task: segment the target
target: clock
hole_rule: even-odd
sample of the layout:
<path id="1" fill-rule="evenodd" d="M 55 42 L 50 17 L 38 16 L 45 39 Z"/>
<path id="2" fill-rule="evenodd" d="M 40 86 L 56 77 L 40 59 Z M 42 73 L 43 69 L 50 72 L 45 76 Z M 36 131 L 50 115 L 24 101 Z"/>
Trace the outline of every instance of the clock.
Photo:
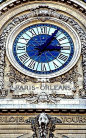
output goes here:
<path id="1" fill-rule="evenodd" d="M 70 34 L 60 27 L 56 25 L 54 25 L 50 23 L 37 23 L 39 24 L 34 24 L 27 27 L 20 31 L 15 38 L 9 50 L 8 49 L 8 54 L 9 54 L 8 58 L 11 57 L 11 60 L 12 58 L 16 68 L 16 69 L 29 76 L 39 78 L 50 78 L 56 76 L 58 76 L 64 73 L 69 70 L 72 66 L 72 63 L 74 59 L 75 49 L 75 47 L 72 39 L 70 35 Z"/>

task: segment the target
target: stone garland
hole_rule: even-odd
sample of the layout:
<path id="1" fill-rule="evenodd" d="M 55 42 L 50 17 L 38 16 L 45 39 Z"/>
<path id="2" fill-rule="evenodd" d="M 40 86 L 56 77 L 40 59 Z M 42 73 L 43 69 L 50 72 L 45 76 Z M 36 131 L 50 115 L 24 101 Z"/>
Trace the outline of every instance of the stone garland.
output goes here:
<path id="1" fill-rule="evenodd" d="M 16 82 L 20 82 L 24 84 L 29 81 L 33 82 L 34 83 L 38 82 L 37 81 L 37 79 L 29 77 L 30 76 L 24 75 L 18 71 L 11 65 L 10 66 L 10 73 L 7 73 L 8 78 L 9 76 L 9 80 L 12 84 L 14 82 L 18 83 Z"/>
<path id="2" fill-rule="evenodd" d="M 71 68 L 73 69 L 63 75 L 59 76 L 60 77 L 53 78 L 49 80 L 50 83 L 59 82 L 63 84 L 67 82 L 72 82 L 73 81 L 75 86 L 75 90 L 78 86 L 77 82 L 78 80 L 79 75 L 80 77 L 82 76 L 78 73 L 77 68 L 77 66 L 74 66 L 74 68 Z M 37 79 L 29 77 L 30 76 L 22 75 L 22 73 L 21 73 L 15 69 L 11 64 L 10 66 L 10 73 L 7 74 L 7 76 L 8 76 L 11 83 L 16 82 L 17 83 L 18 82 L 25 83 L 29 81 L 34 82 L 32 83 L 37 83 L 38 81 Z M 40 82 L 42 80 L 39 79 Z"/>
<path id="3" fill-rule="evenodd" d="M 50 80 L 51 83 L 55 82 L 59 82 L 63 84 L 67 82 L 74 82 L 74 88 L 73 92 L 76 92 L 76 88 L 78 87 L 78 82 L 77 84 L 79 75 L 80 77 L 82 76 L 78 73 L 77 66 L 76 64 L 72 69 L 63 75 L 60 76 L 55 78 L 51 79 Z"/>
<path id="4" fill-rule="evenodd" d="M 72 25 L 77 32 L 79 36 L 81 41 L 82 51 L 82 60 L 83 74 L 84 79 L 83 84 L 83 88 L 85 91 L 85 97 L 86 95 L 86 32 L 84 32 L 82 28 L 78 25 L 77 26 L 77 21 L 76 23 L 73 19 L 71 20 L 70 18 L 68 22 L 71 24 L 69 25 Z"/>
<path id="5" fill-rule="evenodd" d="M 3 31 L 0 37 L 0 41 L 1 45 L 0 43 L 1 52 L 3 53 L 3 58 L 5 55 L 4 56 L 5 52 L 5 45 L 7 37 L 12 29 L 18 24 L 26 20 L 31 17 L 38 17 L 38 19 L 44 21 L 48 19 L 50 18 L 48 17 L 54 17 L 59 19 L 63 21 L 68 23 L 69 24 L 75 29 L 79 36 L 81 41 L 82 47 L 82 58 L 83 56 L 82 60 L 83 70 L 83 74 L 84 78 L 83 87 L 85 90 L 86 92 L 86 34 L 82 28 L 78 25 L 78 23 L 71 18 L 63 15 L 56 12 L 56 9 L 51 9 L 50 7 L 46 7 L 45 4 L 43 7 L 43 5 L 35 9 L 31 9 L 32 12 L 28 13 L 30 14 L 26 14 L 22 16 L 14 18 Z M 3 69 L 2 68 L 2 72 L 4 72 L 4 60 L 3 63 L 1 65 Z M 1 81 L 0 85 L 1 83 L 1 89 L 3 89 L 3 84 Z M 3 78 L 3 74 L 1 77 Z"/>

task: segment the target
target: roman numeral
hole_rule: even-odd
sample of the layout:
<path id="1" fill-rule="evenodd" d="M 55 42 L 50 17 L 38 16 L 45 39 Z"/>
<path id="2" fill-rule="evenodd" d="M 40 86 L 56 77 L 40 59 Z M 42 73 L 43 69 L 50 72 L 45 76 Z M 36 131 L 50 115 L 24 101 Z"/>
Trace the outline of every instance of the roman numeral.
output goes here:
<path id="1" fill-rule="evenodd" d="M 20 61 L 24 62 L 23 63 L 29 58 L 27 54 L 22 54 L 24 55 L 19 56 Z"/>
<path id="2" fill-rule="evenodd" d="M 64 61 L 66 61 L 68 57 L 69 56 L 66 56 L 62 54 L 61 54 L 57 57 L 60 59 Z"/>
<path id="3" fill-rule="evenodd" d="M 40 26 L 41 32 L 41 34 L 47 34 L 47 27 L 45 26 L 41 27 Z"/>
<path id="4" fill-rule="evenodd" d="M 62 46 L 62 50 L 70 50 L 70 46 Z"/>
<path id="5" fill-rule="evenodd" d="M 63 38 L 59 39 L 58 40 L 58 41 L 62 41 L 66 39 L 65 35 Z"/>
<path id="6" fill-rule="evenodd" d="M 46 67 L 44 63 L 42 63 L 41 66 L 41 71 L 46 71 Z"/>
<path id="7" fill-rule="evenodd" d="M 30 68 L 34 69 L 35 65 L 36 62 L 33 60 L 31 60 L 28 66 Z"/>
<path id="8" fill-rule="evenodd" d="M 53 64 L 56 69 L 57 68 L 59 67 L 54 61 Z"/>
<path id="9" fill-rule="evenodd" d="M 30 29 L 29 32 L 31 32 L 32 36 L 32 37 L 36 35 L 37 35 L 35 31 L 33 30 L 35 29 Z"/>
<path id="10" fill-rule="evenodd" d="M 18 45 L 17 50 L 25 50 L 25 46 L 19 46 Z"/>

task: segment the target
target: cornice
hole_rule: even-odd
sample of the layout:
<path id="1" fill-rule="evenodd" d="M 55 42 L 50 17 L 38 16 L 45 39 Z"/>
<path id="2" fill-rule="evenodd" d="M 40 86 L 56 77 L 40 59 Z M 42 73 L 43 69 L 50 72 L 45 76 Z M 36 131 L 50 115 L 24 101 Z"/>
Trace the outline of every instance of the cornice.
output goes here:
<path id="1" fill-rule="evenodd" d="M 53 2 L 58 2 L 56 3 L 60 2 L 71 6 L 76 9 L 80 11 L 84 14 L 86 15 L 86 6 L 85 2 L 79 0 L 75 1 L 77 0 L 52 0 L 54 1 L 50 0 L 46 0 L 42 2 L 50 2 L 48 1 Z M 10 8 L 14 8 L 13 7 L 18 5 L 19 3 L 19 5 L 25 3 L 29 2 L 33 2 L 34 0 L 11 0 L 9 1 L 3 2 L 0 7 L 0 13 L 1 15 L 5 12 L 9 10 Z M 35 1 L 36 2 L 40 2 L 40 0 L 36 0 L 38 1 Z"/>

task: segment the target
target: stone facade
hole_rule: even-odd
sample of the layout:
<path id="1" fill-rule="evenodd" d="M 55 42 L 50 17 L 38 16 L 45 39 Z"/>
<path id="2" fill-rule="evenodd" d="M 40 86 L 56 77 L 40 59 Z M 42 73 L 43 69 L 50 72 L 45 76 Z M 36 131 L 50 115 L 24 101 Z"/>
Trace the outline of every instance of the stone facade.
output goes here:
<path id="1" fill-rule="evenodd" d="M 86 138 L 86 3 L 82 1 L 78 0 L 60 0 L 56 1 L 56 0 L 52 1 L 44 0 L 46 1 L 14 0 L 5 0 L 0 5 L 0 138 L 45 138 Z M 23 29 L 33 24 L 37 24 L 40 23 L 47 23 L 52 24 L 58 26 L 63 29 L 68 33 L 69 33 L 73 41 L 75 48 L 75 52 L 74 59 L 68 66 L 68 68 L 64 69 L 59 75 L 55 74 L 49 77 L 40 77 L 26 74 L 24 70 L 17 68 L 14 60 L 9 51 L 14 42 L 15 38 L 19 33 Z"/>

